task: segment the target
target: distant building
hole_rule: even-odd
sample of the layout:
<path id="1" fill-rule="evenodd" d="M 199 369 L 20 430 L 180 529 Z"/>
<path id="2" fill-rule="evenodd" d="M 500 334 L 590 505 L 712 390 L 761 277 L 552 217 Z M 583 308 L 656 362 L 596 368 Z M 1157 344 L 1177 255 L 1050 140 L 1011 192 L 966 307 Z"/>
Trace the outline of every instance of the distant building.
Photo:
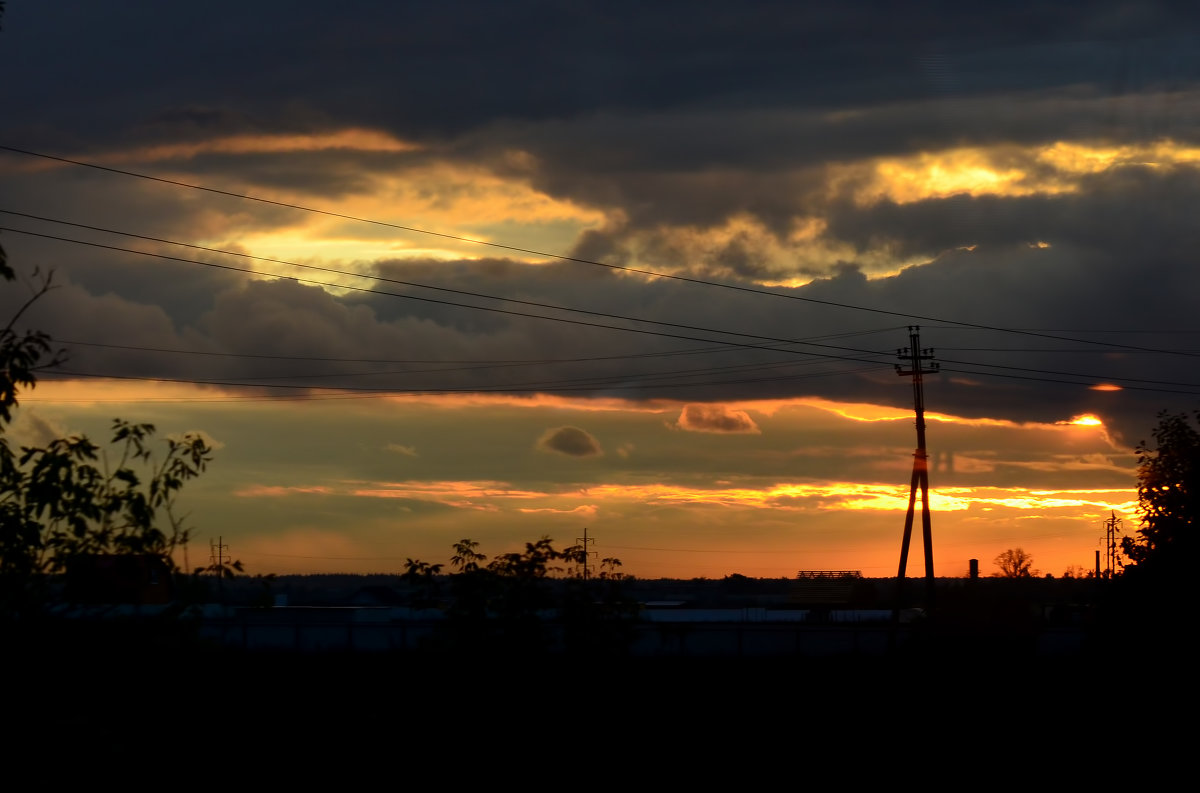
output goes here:
<path id="1" fill-rule="evenodd" d="M 814 606 L 847 604 L 852 601 L 856 586 L 863 578 L 861 572 L 845 570 L 835 571 L 802 571 L 797 573 L 789 599 L 793 604 Z"/>

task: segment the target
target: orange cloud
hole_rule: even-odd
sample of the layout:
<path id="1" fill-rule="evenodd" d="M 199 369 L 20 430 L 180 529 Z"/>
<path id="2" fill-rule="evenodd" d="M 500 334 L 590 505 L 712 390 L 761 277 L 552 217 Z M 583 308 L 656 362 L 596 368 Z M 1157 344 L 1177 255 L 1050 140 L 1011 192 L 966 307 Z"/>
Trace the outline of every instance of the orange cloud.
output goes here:
<path id="1" fill-rule="evenodd" d="M 725 434 L 760 434 L 760 430 L 748 413 L 742 410 L 735 410 L 723 405 L 686 404 L 675 426 L 686 431 Z"/>
<path id="2" fill-rule="evenodd" d="M 119 163 L 187 159 L 208 153 L 241 154 L 307 152 L 327 150 L 349 150 L 367 152 L 386 152 L 399 153 L 422 149 L 418 144 L 402 141 L 382 131 L 357 128 L 352 128 L 331 132 L 277 135 L 235 135 L 194 142 L 166 144 L 90 156 L 93 160 L 104 163 Z"/>
<path id="3" fill-rule="evenodd" d="M 238 497 L 253 498 L 267 497 L 275 498 L 293 495 L 331 495 L 335 493 L 331 487 L 314 485 L 310 486 L 285 486 L 251 485 L 234 491 L 234 495 Z"/>
<path id="4" fill-rule="evenodd" d="M 494 481 L 435 481 L 429 482 L 407 481 L 396 483 L 380 483 L 374 486 L 349 488 L 345 494 L 358 497 L 425 499 L 434 501 L 477 499 L 513 498 L 524 499 L 544 497 L 549 494 L 536 491 L 513 489 L 506 483 Z"/>
<path id="5" fill-rule="evenodd" d="M 594 518 L 598 511 L 597 505 L 592 504 L 588 504 L 569 509 L 541 508 L 518 508 L 518 512 L 529 514 L 545 513 L 554 514 L 578 515 L 583 517 Z"/>

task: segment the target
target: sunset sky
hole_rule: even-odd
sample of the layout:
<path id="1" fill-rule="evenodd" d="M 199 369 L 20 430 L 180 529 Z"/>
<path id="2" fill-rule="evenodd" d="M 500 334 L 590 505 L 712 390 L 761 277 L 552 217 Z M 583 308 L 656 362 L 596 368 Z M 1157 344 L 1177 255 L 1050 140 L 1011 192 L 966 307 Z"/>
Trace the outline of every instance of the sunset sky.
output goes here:
<path id="1" fill-rule="evenodd" d="M 1010 4 L 983 12 L 955 3 L 654 2 L 232 3 L 10 1 L 0 37 L 0 241 L 27 284 L 51 269 L 58 287 L 21 320 L 51 334 L 69 359 L 24 397 L 11 436 L 25 445 L 76 432 L 103 439 L 114 416 L 154 423 L 163 436 L 202 430 L 217 448 L 212 468 L 181 499 L 195 530 L 189 561 L 204 564 L 217 536 L 251 572 L 400 572 L 407 557 L 446 563 L 456 540 L 472 537 L 490 557 L 546 535 L 567 546 L 588 531 L 598 557 L 617 556 L 635 577 L 793 576 L 800 569 L 896 574 L 915 443 L 911 382 L 894 370 L 913 324 L 942 367 L 925 381 L 936 574 L 956 576 L 1019 545 L 1044 573 L 1091 566 L 1111 511 L 1136 529 L 1135 445 L 1150 435 L 1158 412 L 1199 406 L 1200 226 L 1200 15 L 1166 3 Z M 5 317 L 30 294 L 24 284 L 0 292 Z M 919 531 L 908 573 L 922 575 Z"/>

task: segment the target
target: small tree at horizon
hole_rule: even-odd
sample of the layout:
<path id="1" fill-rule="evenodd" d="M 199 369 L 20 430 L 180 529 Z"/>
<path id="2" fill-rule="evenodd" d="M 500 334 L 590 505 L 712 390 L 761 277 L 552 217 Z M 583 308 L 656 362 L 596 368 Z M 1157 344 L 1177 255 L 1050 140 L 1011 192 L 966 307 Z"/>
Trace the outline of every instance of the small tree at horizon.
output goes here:
<path id="1" fill-rule="evenodd" d="M 1027 578 L 1039 576 L 1039 571 L 1033 569 L 1033 557 L 1019 547 L 1004 551 L 994 559 L 994 564 L 999 568 L 999 572 L 995 574 L 996 577 L 1011 578 Z"/>
<path id="2" fill-rule="evenodd" d="M 41 447 L 10 448 L 9 432 L 22 390 L 36 388 L 39 373 L 64 361 L 61 353 L 53 350 L 49 336 L 42 331 L 18 331 L 18 322 L 28 309 L 52 290 L 52 273 L 41 278 L 35 272 L 28 296 L 0 331 L 0 619 L 39 611 L 49 595 L 48 575 L 66 572 L 75 558 L 100 554 L 150 554 L 162 557 L 172 571 L 178 570 L 172 551 L 187 542 L 190 533 L 174 505 L 184 484 L 204 471 L 211 458 L 211 447 L 198 432 L 167 440 L 165 454 L 157 455 L 151 445 L 154 426 L 114 419 L 110 452 L 81 434 L 57 439 Z M 19 280 L 0 246 L 0 283 Z"/>

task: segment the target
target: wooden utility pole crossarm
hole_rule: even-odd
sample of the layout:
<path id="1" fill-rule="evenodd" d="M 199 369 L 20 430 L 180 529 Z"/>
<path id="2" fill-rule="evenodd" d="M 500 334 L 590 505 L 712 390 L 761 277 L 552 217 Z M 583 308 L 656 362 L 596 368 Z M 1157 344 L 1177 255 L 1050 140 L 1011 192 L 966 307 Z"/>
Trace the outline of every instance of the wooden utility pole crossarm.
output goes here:
<path id="1" fill-rule="evenodd" d="M 931 523 L 928 495 L 928 456 L 926 447 L 923 386 L 923 375 L 938 373 L 939 365 L 933 360 L 933 350 L 920 348 L 919 326 L 909 326 L 910 347 L 897 350 L 897 355 L 907 366 L 896 364 L 896 371 L 899 376 L 912 378 L 917 441 L 900 559 L 898 577 L 898 589 L 902 592 L 906 571 L 914 517 L 917 492 L 921 492 L 922 520 L 927 600 L 932 603 L 934 584 Z"/>

